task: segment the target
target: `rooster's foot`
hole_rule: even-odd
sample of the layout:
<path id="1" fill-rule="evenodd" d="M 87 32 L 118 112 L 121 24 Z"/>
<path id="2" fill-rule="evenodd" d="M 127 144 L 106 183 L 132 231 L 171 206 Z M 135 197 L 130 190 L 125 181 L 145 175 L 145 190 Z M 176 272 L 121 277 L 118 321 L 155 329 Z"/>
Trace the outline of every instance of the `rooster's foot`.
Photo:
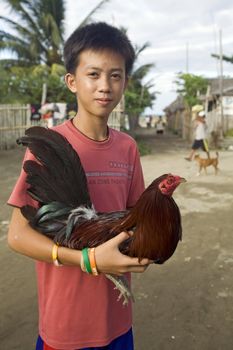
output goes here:
<path id="1" fill-rule="evenodd" d="M 130 299 L 133 301 L 134 301 L 134 297 L 130 289 L 128 281 L 125 276 L 115 276 L 108 274 L 106 274 L 106 276 L 115 286 L 114 290 L 115 289 L 117 289 L 120 293 L 118 297 L 118 300 L 121 300 L 123 297 L 123 302 L 122 300 L 123 305 L 127 305 Z"/>

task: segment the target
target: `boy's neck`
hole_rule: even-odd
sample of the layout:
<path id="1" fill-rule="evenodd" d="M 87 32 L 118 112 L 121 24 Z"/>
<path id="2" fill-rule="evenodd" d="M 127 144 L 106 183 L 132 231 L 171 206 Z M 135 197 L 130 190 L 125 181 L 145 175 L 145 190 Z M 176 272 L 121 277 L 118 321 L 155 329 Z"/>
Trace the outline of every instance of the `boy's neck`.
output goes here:
<path id="1" fill-rule="evenodd" d="M 73 118 L 73 125 L 83 134 L 89 138 L 96 141 L 103 141 L 107 139 L 108 137 L 108 131 L 107 122 L 105 119 L 99 120 L 99 117 L 97 120 L 93 120 L 89 121 L 83 118 L 78 114 Z"/>

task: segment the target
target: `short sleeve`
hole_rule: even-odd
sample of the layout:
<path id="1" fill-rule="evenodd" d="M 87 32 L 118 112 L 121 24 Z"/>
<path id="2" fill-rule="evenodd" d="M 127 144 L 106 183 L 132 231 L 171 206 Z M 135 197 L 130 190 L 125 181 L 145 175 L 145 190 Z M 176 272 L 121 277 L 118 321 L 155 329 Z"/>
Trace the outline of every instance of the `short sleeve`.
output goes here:
<path id="1" fill-rule="evenodd" d="M 140 160 L 140 156 L 137 148 L 136 147 L 135 153 L 134 164 L 132 177 L 127 203 L 127 208 L 133 207 L 141 195 L 145 188 L 145 186 L 142 168 Z"/>

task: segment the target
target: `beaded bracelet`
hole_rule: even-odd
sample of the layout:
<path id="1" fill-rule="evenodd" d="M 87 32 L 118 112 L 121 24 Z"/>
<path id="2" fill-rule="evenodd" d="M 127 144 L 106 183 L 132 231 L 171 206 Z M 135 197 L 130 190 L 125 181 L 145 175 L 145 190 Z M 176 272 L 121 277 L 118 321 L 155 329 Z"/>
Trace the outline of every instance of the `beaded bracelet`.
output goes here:
<path id="1" fill-rule="evenodd" d="M 58 267 L 58 266 L 62 266 L 63 265 L 59 262 L 58 257 L 58 246 L 59 246 L 57 243 L 53 245 L 52 252 L 52 258 L 54 265 Z"/>
<path id="2" fill-rule="evenodd" d="M 93 275 L 96 276 L 98 275 L 97 266 L 96 267 L 95 252 L 95 248 L 91 248 L 89 251 L 89 256 L 90 264 L 92 272 Z"/>
<path id="3" fill-rule="evenodd" d="M 92 274 L 92 271 L 89 258 L 88 252 L 88 248 L 84 248 L 82 251 L 83 263 L 85 269 L 87 273 Z"/>

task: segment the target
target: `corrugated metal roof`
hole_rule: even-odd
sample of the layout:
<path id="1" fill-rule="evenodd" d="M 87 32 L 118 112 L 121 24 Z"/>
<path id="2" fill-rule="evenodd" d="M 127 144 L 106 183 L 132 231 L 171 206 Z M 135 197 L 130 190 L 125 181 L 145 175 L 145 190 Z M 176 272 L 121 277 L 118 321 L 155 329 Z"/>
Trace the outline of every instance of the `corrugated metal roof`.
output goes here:
<path id="1" fill-rule="evenodd" d="M 209 94 L 212 95 L 220 95 L 220 83 L 219 78 L 214 78 L 212 79 L 207 79 L 209 83 L 210 89 Z M 233 95 L 233 78 L 223 78 L 223 91 L 224 95 Z"/>

